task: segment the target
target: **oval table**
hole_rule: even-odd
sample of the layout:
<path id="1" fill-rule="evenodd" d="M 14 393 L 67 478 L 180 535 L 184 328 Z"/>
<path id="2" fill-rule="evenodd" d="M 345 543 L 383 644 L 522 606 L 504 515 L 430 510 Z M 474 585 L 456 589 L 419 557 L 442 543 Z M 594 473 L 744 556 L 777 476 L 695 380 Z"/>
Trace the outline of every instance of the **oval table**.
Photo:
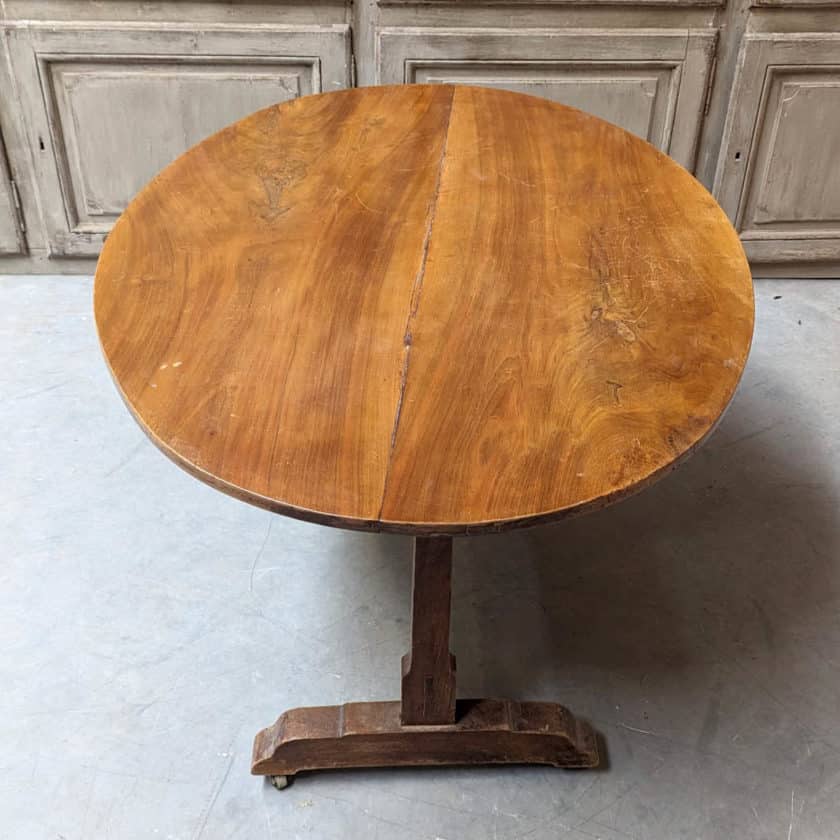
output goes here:
<path id="1" fill-rule="evenodd" d="M 332 767 L 533 762 L 568 767 L 596 766 L 599 751 L 591 728 L 556 703 L 456 699 L 454 658 L 448 650 L 452 537 L 546 523 L 617 501 L 667 473 L 707 438 L 733 395 L 749 352 L 754 310 L 750 272 L 736 233 L 712 197 L 690 174 L 650 145 L 609 123 L 542 99 L 486 88 L 420 85 L 366 88 L 307 97 L 260 111 L 212 136 L 176 160 L 139 193 L 109 235 L 95 274 L 95 315 L 105 357 L 128 408 L 155 444 L 181 467 L 224 492 L 274 512 L 336 527 L 412 534 L 414 549 L 411 649 L 402 662 L 402 700 L 290 710 L 255 738 L 252 772 L 271 776 L 279 788 L 298 771 Z"/>

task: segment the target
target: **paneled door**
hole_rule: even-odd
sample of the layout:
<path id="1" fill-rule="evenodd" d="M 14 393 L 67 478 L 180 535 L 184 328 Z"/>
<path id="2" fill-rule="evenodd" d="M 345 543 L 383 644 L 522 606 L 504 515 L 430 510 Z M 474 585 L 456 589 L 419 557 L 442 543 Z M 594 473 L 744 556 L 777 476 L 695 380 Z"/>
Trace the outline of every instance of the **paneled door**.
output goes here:
<path id="1" fill-rule="evenodd" d="M 821 262 L 840 261 L 840 34 L 802 33 L 747 34 L 743 45 L 717 169 L 714 193 L 740 233 L 748 257 L 754 262 L 787 263 L 798 261 Z"/>
<path id="2" fill-rule="evenodd" d="M 19 218 L 16 196 L 9 174 L 2 137 L 0 137 L 0 254 L 21 254 L 24 250 L 23 238 Z"/>
<path id="3" fill-rule="evenodd" d="M 207 135 L 260 108 L 306 94 L 342 88 L 350 84 L 350 33 L 346 25 L 300 26 L 258 25 L 248 27 L 213 24 L 196 28 L 172 24 L 81 27 L 53 24 L 11 30 L 9 47 L 17 70 L 24 118 L 35 159 L 34 181 L 40 196 L 51 256 L 96 256 L 113 223 L 137 191 L 164 166 Z"/>
<path id="4" fill-rule="evenodd" d="M 606 29 L 575 30 L 464 28 L 453 29 L 390 27 L 377 32 L 377 70 L 380 83 L 419 82 L 442 83 L 455 82 L 502 88 L 542 96 L 578 108 L 622 126 L 666 152 L 689 170 L 693 170 L 717 36 L 715 31 Z"/>

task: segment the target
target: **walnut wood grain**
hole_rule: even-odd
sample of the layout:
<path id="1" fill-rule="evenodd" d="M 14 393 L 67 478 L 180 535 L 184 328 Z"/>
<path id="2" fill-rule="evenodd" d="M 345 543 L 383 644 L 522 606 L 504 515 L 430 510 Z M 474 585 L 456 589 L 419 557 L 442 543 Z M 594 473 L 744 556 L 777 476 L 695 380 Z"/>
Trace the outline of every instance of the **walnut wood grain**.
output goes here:
<path id="1" fill-rule="evenodd" d="M 455 659 L 449 649 L 451 601 L 452 537 L 417 537 L 414 544 L 410 650 L 402 659 L 401 721 L 403 725 L 454 724 L 456 696 Z"/>
<path id="2" fill-rule="evenodd" d="M 338 526 L 423 534 L 456 534 L 533 524 L 606 504 L 640 488 L 678 463 L 709 433 L 734 393 L 749 350 L 753 321 L 752 279 L 737 236 L 714 200 L 687 172 L 644 142 L 605 122 L 545 100 L 496 90 L 445 86 L 402 86 L 358 89 L 301 99 L 259 112 L 213 136 L 177 160 L 140 193 L 109 235 L 96 272 L 95 310 L 105 357 L 129 407 L 155 443 L 181 466 L 224 491 L 277 512 Z"/>

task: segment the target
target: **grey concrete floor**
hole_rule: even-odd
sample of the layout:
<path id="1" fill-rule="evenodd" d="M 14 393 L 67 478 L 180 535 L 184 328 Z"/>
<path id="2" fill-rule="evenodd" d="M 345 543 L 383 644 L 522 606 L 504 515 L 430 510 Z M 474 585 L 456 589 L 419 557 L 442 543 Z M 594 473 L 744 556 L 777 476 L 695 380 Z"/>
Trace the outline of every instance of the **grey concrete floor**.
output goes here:
<path id="1" fill-rule="evenodd" d="M 653 488 L 606 511 L 551 527 L 456 542 L 453 644 L 461 694 L 559 700 L 593 723 L 607 741 L 609 766 L 597 772 L 527 768 L 347 771 L 302 776 L 283 794 L 248 774 L 252 736 L 288 706 L 398 697 L 399 658 L 407 646 L 410 541 L 401 537 L 343 532 L 273 516 L 215 492 L 179 470 L 148 443 L 121 403 L 100 358 L 92 317 L 89 278 L 0 278 L 0 837 L 12 840 L 280 838 L 420 838 L 452 840 L 575 838 L 838 840 L 840 824 L 840 281 L 760 281 L 756 340 L 742 387 L 714 437 L 695 457 Z"/>

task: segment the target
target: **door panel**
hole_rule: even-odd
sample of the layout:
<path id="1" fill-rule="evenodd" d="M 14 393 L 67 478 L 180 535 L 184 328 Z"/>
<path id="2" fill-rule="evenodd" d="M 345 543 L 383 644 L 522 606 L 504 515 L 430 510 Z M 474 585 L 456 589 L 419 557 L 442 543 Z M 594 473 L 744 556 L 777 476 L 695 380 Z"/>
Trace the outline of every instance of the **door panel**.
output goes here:
<path id="1" fill-rule="evenodd" d="M 540 64 L 533 62 L 526 68 L 487 64 L 440 64 L 415 67 L 412 81 L 420 83 L 463 83 L 491 87 L 498 87 L 546 98 L 580 109 L 619 125 L 662 148 L 668 143 L 677 87 L 672 69 L 654 65 L 636 65 L 632 67 L 618 65 L 574 63 Z"/>
<path id="2" fill-rule="evenodd" d="M 21 71 L 22 100 L 33 149 L 38 149 L 35 177 L 41 197 L 51 255 L 61 256 L 96 256 L 110 227 L 137 191 L 171 160 L 208 135 L 255 110 L 302 95 L 347 87 L 351 79 L 348 28 L 340 25 L 239 29 L 217 24 L 197 31 L 166 26 L 108 30 L 69 28 L 15 30 L 10 48 Z"/>
<path id="3" fill-rule="evenodd" d="M 24 252 L 23 238 L 19 222 L 19 214 L 7 164 L 3 142 L 0 137 L 0 254 L 19 254 Z"/>
<path id="4" fill-rule="evenodd" d="M 180 153 L 222 127 L 263 107 L 313 92 L 313 65 L 256 64 L 216 58 L 208 60 L 182 59 L 177 65 L 162 63 L 156 59 L 48 62 L 47 68 L 54 119 L 63 141 L 57 163 L 61 166 L 77 231 L 106 232 L 137 191 Z M 142 114 L 142 136 L 138 136 L 137 118 Z"/>
<path id="5" fill-rule="evenodd" d="M 837 150 L 840 146 L 840 34 L 771 34 L 747 35 L 742 49 L 740 71 L 736 78 L 715 181 L 715 193 L 739 231 L 749 257 L 757 261 L 840 260 L 840 169 Z"/>
<path id="6" fill-rule="evenodd" d="M 378 33 L 378 70 L 380 82 L 454 82 L 499 87 L 540 96 L 587 111 L 617 124 L 653 143 L 689 169 L 693 167 L 717 33 L 664 30 L 528 30 L 385 28 Z"/>

